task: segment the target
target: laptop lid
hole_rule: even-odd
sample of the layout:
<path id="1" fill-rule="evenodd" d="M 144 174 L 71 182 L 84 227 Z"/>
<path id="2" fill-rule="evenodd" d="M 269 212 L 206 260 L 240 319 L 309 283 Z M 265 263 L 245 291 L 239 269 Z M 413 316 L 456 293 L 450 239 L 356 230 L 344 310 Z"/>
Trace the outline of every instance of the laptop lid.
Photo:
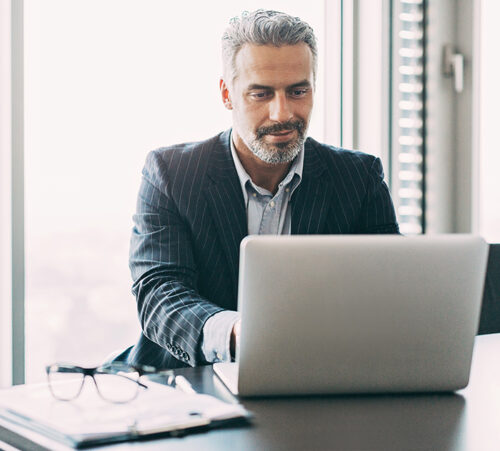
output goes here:
<path id="1" fill-rule="evenodd" d="M 239 395 L 245 396 L 334 393 L 353 393 L 451 391 L 465 387 L 468 382 L 474 339 L 477 329 L 488 247 L 482 238 L 469 235 L 444 235 L 411 237 L 391 236 L 249 236 L 241 243 L 239 293 L 239 307 L 242 317 L 238 383 Z"/>

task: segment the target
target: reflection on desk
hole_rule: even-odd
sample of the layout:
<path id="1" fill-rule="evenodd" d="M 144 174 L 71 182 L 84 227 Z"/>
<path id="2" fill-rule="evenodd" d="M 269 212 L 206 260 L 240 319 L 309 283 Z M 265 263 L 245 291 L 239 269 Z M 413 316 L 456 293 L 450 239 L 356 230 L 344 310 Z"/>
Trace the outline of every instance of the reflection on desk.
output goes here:
<path id="1" fill-rule="evenodd" d="M 500 441 L 500 334 L 477 337 L 469 387 L 454 394 L 441 394 L 393 396 L 335 396 L 255 399 L 243 401 L 244 406 L 255 414 L 255 419 L 252 427 L 240 427 L 216 430 L 184 437 L 141 442 L 140 449 L 211 450 L 302 450 L 306 449 L 351 450 L 367 449 L 372 450 L 405 450 L 409 449 L 456 450 L 498 450 Z M 215 375 L 211 367 L 183 368 L 175 371 L 185 376 L 197 391 L 212 394 L 228 401 L 235 400 Z M 35 435 L 24 437 L 17 431 L 10 431 L 0 424 L 0 440 L 25 448 L 37 449 L 50 448 Z M 128 445 L 124 444 L 112 447 L 125 450 Z"/>

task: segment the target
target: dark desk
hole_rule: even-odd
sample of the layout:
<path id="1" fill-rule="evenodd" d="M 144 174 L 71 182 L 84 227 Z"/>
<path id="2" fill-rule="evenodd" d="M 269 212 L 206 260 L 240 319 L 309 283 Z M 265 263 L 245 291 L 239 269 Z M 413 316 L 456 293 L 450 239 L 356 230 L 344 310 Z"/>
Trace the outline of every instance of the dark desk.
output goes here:
<path id="1" fill-rule="evenodd" d="M 477 336 L 469 387 L 455 394 L 444 395 L 319 397 L 245 400 L 244 405 L 256 415 L 252 426 L 215 430 L 183 437 L 121 444 L 99 449 L 125 449 L 228 450 L 355 450 L 363 449 L 398 450 L 500 450 L 500 334 Z M 229 395 L 210 367 L 177 370 L 189 379 L 196 390 L 229 399 Z M 30 434 L 27 440 L 14 431 L 7 430 L 0 422 L 0 440 L 25 449 L 66 449 L 35 434 Z"/>

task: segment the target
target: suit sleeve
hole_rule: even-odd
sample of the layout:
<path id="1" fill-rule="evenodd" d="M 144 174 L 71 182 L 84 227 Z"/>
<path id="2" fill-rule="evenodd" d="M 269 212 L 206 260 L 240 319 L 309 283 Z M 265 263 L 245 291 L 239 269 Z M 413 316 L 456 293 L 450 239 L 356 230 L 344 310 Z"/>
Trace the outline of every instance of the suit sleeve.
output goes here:
<path id="1" fill-rule="evenodd" d="M 358 233 L 367 234 L 398 234 L 399 230 L 394 207 L 388 187 L 384 180 L 384 175 L 381 161 L 379 158 L 375 158 L 368 172 L 368 178 L 367 189 L 363 203 L 362 210 L 359 223 L 360 229 Z"/>
<path id="2" fill-rule="evenodd" d="M 168 165 L 159 154 L 152 152 L 147 159 L 139 192 L 130 249 L 130 267 L 133 280 L 132 290 L 136 298 L 139 318 L 143 332 L 146 337 L 172 354 L 175 358 L 193 366 L 206 363 L 201 348 L 203 327 L 208 318 L 223 309 L 202 297 L 197 290 L 197 272 L 189 228 L 181 216 L 171 193 L 171 184 L 176 182 L 176 173 L 171 180 L 168 175 Z"/>

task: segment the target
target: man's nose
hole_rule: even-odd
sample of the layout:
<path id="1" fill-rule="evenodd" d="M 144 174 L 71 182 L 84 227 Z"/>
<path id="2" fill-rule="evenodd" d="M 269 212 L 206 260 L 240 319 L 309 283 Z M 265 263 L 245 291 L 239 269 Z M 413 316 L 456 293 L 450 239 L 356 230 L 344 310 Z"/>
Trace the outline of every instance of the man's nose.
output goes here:
<path id="1" fill-rule="evenodd" d="M 291 119 L 293 116 L 290 103 L 285 93 L 276 93 L 271 101 L 269 105 L 269 119 L 276 122 L 281 123 L 285 122 Z"/>

